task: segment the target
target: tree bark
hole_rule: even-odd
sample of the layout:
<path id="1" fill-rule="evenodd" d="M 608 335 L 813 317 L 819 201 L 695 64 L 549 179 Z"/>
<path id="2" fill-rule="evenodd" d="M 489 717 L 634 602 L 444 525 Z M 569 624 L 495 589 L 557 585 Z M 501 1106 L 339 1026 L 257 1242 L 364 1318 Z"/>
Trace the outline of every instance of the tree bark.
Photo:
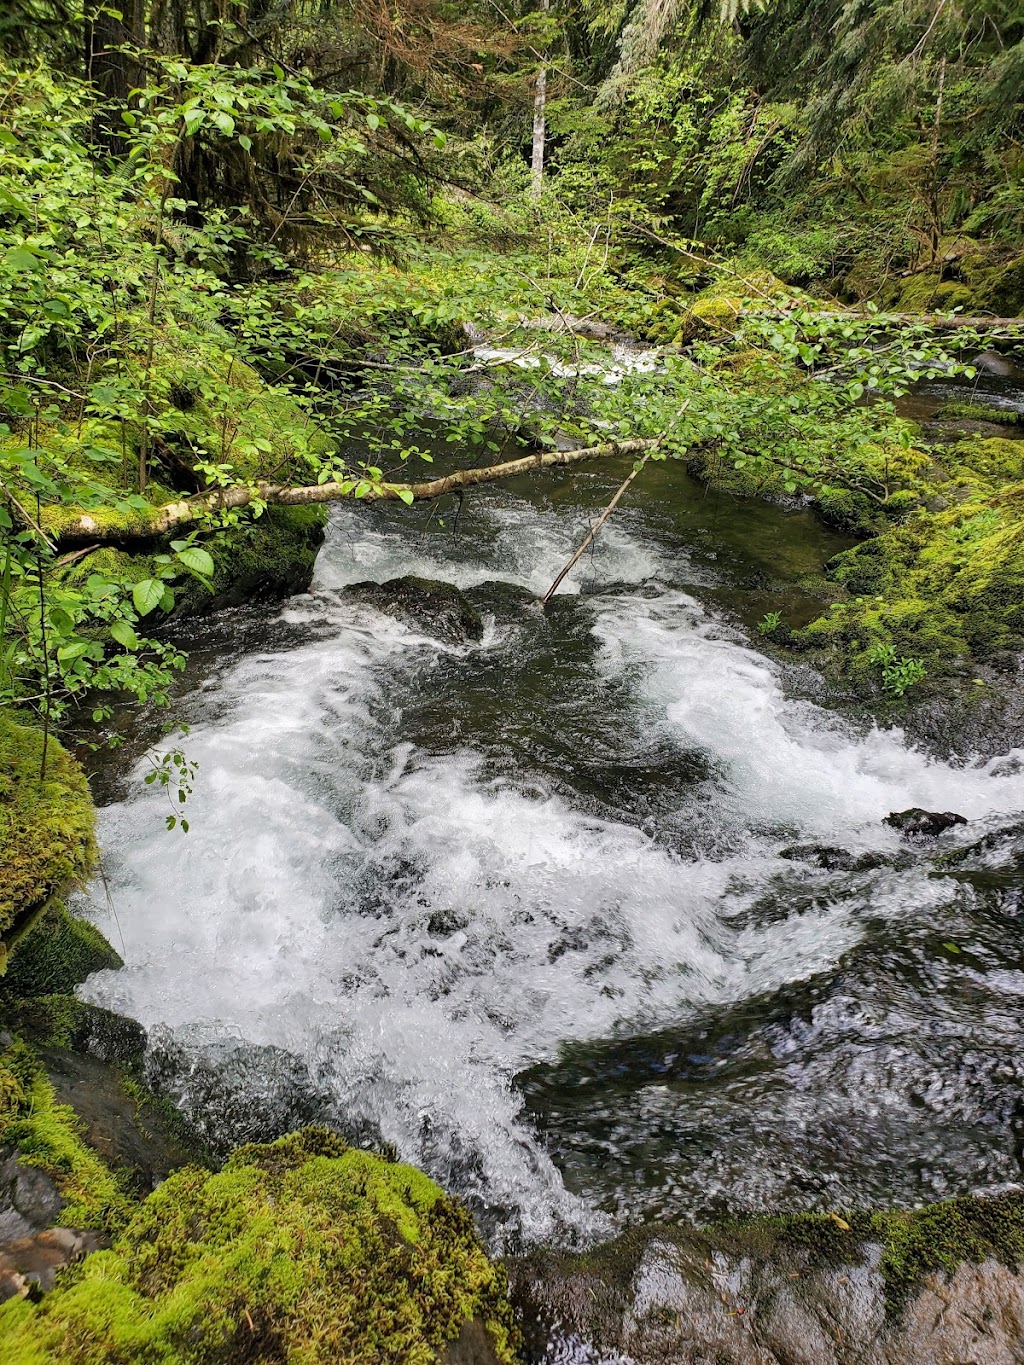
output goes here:
<path id="1" fill-rule="evenodd" d="M 156 540 L 213 512 L 243 508 L 258 500 L 274 506 L 310 505 L 353 498 L 350 480 L 345 483 L 330 482 L 308 486 L 296 486 L 259 483 L 252 487 L 237 485 L 216 492 L 165 504 L 126 526 L 123 521 L 111 526 L 86 512 L 55 524 L 50 528 L 61 550 L 79 546 Z M 603 458 L 635 455 L 655 450 L 662 438 L 648 438 L 606 443 L 569 451 L 545 451 L 495 465 L 463 469 L 431 481 L 373 486 L 360 501 L 405 500 L 410 493 L 414 501 L 429 500 L 469 487 L 555 467 L 560 467 Z"/>
<path id="2" fill-rule="evenodd" d="M 531 195 L 536 200 L 542 196 L 545 156 L 546 124 L 546 93 L 547 67 L 542 65 L 536 76 L 533 121 L 531 168 Z M 548 13 L 550 0 L 541 0 L 540 6 L 542 13 Z"/>

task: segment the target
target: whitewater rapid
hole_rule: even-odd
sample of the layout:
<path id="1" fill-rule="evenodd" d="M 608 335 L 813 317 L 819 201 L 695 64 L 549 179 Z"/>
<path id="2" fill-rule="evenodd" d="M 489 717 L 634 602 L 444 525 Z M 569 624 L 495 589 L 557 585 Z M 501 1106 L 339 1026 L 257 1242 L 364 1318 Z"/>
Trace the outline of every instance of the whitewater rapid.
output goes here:
<path id="1" fill-rule="evenodd" d="M 410 537 L 399 518 L 346 507 L 334 512 L 311 594 L 271 609 L 301 642 L 246 655 L 215 672 L 187 703 L 187 754 L 200 765 L 186 836 L 164 831 L 165 796 L 140 784 L 100 815 L 106 892 L 94 887 L 87 910 L 125 957 L 125 969 L 91 977 L 85 997 L 138 1019 L 183 1057 L 263 1047 L 297 1060 L 326 1116 L 383 1138 L 528 1241 L 608 1230 L 609 1217 L 568 1189 L 514 1082 L 527 1067 L 556 1062 L 565 1045 L 672 1026 L 704 1006 L 743 1001 L 830 968 L 861 939 L 865 918 L 927 917 L 946 893 L 924 870 L 880 868 L 856 894 L 824 896 L 778 922 L 752 914 L 765 890 L 794 866 L 778 856 L 785 846 L 807 840 L 859 852 L 897 852 L 900 836 L 880 822 L 888 812 L 916 805 L 961 811 L 977 829 L 1024 807 L 1020 756 L 964 767 L 931 760 L 894 731 L 860 731 L 810 703 L 788 699 L 779 670 L 679 586 L 673 564 L 628 515 L 610 526 L 563 590 L 608 589 L 581 599 L 593 645 L 594 679 L 621 698 L 623 728 L 703 756 L 709 774 L 691 804 L 665 813 L 661 825 L 603 814 L 537 774 L 495 772 L 455 694 L 450 745 L 422 747 L 403 728 L 418 697 L 443 685 L 447 665 L 514 657 L 529 614 L 488 618 L 483 641 L 455 649 L 344 595 L 345 585 L 415 573 L 469 588 L 497 581 L 543 592 L 586 526 L 584 513 L 495 494 L 477 509 L 481 535 Z M 494 669 L 494 706 L 502 706 L 502 668 Z"/>

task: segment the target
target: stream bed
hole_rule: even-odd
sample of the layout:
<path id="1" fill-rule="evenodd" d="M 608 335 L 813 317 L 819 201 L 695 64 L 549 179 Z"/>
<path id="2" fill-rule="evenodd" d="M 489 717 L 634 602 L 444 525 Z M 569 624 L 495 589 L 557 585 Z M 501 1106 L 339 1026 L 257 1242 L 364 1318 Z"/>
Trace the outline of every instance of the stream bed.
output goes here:
<path id="1" fill-rule="evenodd" d="M 320 1119 L 365 1142 L 386 1142 L 470 1203 L 495 1249 L 584 1244 L 638 1220 L 925 1201 L 1020 1180 L 1024 1151 L 1024 754 L 955 763 L 930 757 L 900 735 L 841 718 L 809 669 L 781 667 L 752 646 L 754 622 L 772 608 L 797 624 L 822 610 L 815 589 L 825 560 L 849 543 L 802 512 L 714 497 L 674 468 L 652 467 L 544 614 L 535 606 L 622 474 L 599 467 L 475 492 L 459 517 L 389 505 L 336 507 L 310 594 L 279 605 L 244 608 L 194 626 L 186 752 L 200 764 L 186 835 L 165 832 L 166 795 L 135 780 L 109 783 L 100 829 L 106 887 L 94 886 L 84 908 L 123 953 L 126 968 L 90 978 L 86 998 L 140 1020 L 150 1030 L 153 1076 L 222 1148 Z M 483 639 L 452 640 L 392 616 L 349 586 L 414 574 L 456 585 L 483 619 Z M 932 841 L 904 839 L 882 819 L 910 806 L 961 812 L 970 822 Z"/>

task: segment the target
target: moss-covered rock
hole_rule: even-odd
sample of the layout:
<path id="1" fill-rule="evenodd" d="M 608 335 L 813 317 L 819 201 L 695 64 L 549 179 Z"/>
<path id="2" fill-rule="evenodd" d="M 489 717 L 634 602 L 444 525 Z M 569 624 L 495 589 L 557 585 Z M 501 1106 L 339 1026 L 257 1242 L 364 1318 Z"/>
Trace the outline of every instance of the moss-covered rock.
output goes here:
<path id="1" fill-rule="evenodd" d="M 73 1109 L 59 1103 L 41 1061 L 27 1045 L 7 1034 L 0 1039 L 0 1107 L 0 1145 L 16 1148 L 22 1163 L 41 1167 L 56 1183 L 64 1202 L 57 1221 L 65 1226 L 110 1231 L 122 1225 L 131 1207 L 121 1183 L 84 1141 Z"/>
<path id="2" fill-rule="evenodd" d="M 147 1043 L 145 1029 L 136 1021 L 79 999 L 74 995 L 58 993 L 20 1000 L 6 1010 L 5 1021 L 38 1048 L 65 1050 L 89 1054 L 103 1061 L 116 1064 L 131 1072 L 141 1073 Z"/>
<path id="3" fill-rule="evenodd" d="M 845 598 L 793 638 L 801 647 L 827 650 L 835 666 L 870 687 L 879 681 L 877 647 L 891 647 L 899 657 L 920 658 L 932 678 L 954 675 L 970 660 L 986 660 L 1002 652 L 1024 650 L 1024 443 L 992 438 L 968 440 L 942 453 L 944 468 L 929 471 L 922 466 L 912 514 L 835 558 L 829 566 L 830 577 L 845 591 Z"/>
<path id="4" fill-rule="evenodd" d="M 307 1130 L 268 1145 L 241 1147 L 218 1175 L 191 1168 L 177 1172 L 149 1197 L 112 1245 L 64 1274 L 56 1289 L 38 1304 L 18 1300 L 0 1308 L 0 1355 L 8 1365 L 111 1361 L 213 1362 L 288 1361 L 298 1365 L 333 1362 L 433 1362 L 471 1321 L 483 1325 L 495 1360 L 512 1365 L 514 1332 L 502 1272 L 488 1261 L 467 1214 L 419 1171 L 348 1147 L 327 1130 Z"/>
<path id="5" fill-rule="evenodd" d="M 910 277 L 902 287 L 895 301 L 895 311 L 911 313 L 938 313 L 959 310 L 966 312 L 976 306 L 975 295 L 970 287 L 958 281 L 943 280 L 938 273 L 923 272 Z"/>
<path id="6" fill-rule="evenodd" d="M 51 735 L 47 741 L 41 731 L 18 723 L 10 714 L 0 714 L 0 938 L 6 938 L 19 917 L 86 878 L 95 858 L 94 813 L 86 777 L 77 763 Z"/>
<path id="7" fill-rule="evenodd" d="M 50 901 L 18 938 L 13 946 L 6 975 L 0 986 L 0 1002 L 39 996 L 70 993 L 93 972 L 122 967 L 122 959 L 95 926 L 70 912 L 61 900 Z"/>
<path id="8" fill-rule="evenodd" d="M 768 1217 L 698 1228 L 675 1224 L 646 1225 L 584 1255 L 541 1253 L 511 1266 L 513 1292 L 527 1319 L 541 1324 L 541 1351 L 547 1334 L 593 1343 L 601 1353 L 647 1365 L 699 1365 L 712 1360 L 723 1365 L 791 1365 L 797 1361 L 826 1365 L 934 1365 L 938 1361 L 970 1360 L 989 1363 L 1014 1359 L 1024 1321 L 1024 1196 L 1019 1191 L 986 1198 L 961 1198 L 911 1211 L 849 1211 Z"/>

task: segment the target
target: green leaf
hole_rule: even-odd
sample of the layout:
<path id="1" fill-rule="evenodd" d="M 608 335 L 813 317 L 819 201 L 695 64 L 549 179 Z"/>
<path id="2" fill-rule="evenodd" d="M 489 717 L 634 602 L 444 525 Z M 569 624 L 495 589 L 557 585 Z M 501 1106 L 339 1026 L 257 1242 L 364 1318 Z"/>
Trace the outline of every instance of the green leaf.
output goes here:
<path id="1" fill-rule="evenodd" d="M 133 651 L 138 649 L 139 641 L 136 632 L 126 621 L 118 620 L 111 627 L 111 637 L 125 648 Z"/>
<path id="2" fill-rule="evenodd" d="M 369 113 L 366 117 L 366 122 L 371 131 L 375 131 L 379 128 L 381 120 L 377 114 L 373 113 Z"/>
<path id="3" fill-rule="evenodd" d="M 230 115 L 223 111 L 217 111 L 213 116 L 213 121 L 217 128 L 224 136 L 229 137 L 234 133 L 235 125 L 235 121 Z"/>
<path id="4" fill-rule="evenodd" d="M 132 596 L 133 602 L 140 615 L 144 616 L 148 614 L 160 605 L 166 590 L 163 583 L 153 578 L 148 578 L 136 583 L 132 590 Z"/>
<path id="5" fill-rule="evenodd" d="M 396 490 L 399 498 L 407 505 L 412 505 L 414 501 L 414 495 L 411 489 L 403 487 L 397 487 Z"/>
<path id="6" fill-rule="evenodd" d="M 214 561 L 208 552 L 196 546 L 190 546 L 177 552 L 179 561 L 191 571 L 207 578 L 212 577 L 215 570 Z"/>
<path id="7" fill-rule="evenodd" d="M 43 262 L 33 253 L 22 248 L 12 248 L 6 253 L 5 264 L 13 270 L 21 272 L 32 271 L 40 271 L 43 267 Z"/>
<path id="8" fill-rule="evenodd" d="M 79 640 L 59 648 L 57 652 L 58 660 L 63 663 L 71 662 L 87 654 L 91 647 L 90 642 Z"/>

